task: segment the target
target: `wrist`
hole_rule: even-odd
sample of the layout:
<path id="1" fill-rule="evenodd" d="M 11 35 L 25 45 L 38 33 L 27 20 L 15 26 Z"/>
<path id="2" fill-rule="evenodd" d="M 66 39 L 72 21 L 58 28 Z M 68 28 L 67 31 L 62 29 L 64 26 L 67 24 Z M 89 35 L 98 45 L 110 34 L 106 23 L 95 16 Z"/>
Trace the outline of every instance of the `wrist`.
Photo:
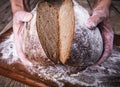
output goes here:
<path id="1" fill-rule="evenodd" d="M 111 4 L 111 0 L 96 0 L 93 8 L 100 8 L 105 9 L 103 8 L 108 9 L 109 9 L 109 8 Z"/>
<path id="2" fill-rule="evenodd" d="M 111 4 L 111 0 L 98 0 L 95 2 L 97 2 L 94 7 L 92 11 L 93 15 L 100 15 L 100 16 L 105 18 L 108 17 L 109 17 L 109 9 Z"/>
<path id="3" fill-rule="evenodd" d="M 13 15 L 14 14 L 18 11 L 24 11 L 24 8 L 13 8 L 12 11 Z"/>
<path id="4" fill-rule="evenodd" d="M 24 7 L 23 0 L 10 0 L 11 4 L 12 12 L 13 14 L 17 12 L 18 11 L 24 11 L 25 10 Z"/>

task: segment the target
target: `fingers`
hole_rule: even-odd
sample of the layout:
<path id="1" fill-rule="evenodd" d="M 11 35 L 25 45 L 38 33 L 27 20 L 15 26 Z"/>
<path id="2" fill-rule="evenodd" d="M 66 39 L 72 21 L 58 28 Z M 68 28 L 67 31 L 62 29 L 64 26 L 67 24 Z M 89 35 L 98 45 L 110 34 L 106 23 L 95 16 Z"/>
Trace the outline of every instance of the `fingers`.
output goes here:
<path id="1" fill-rule="evenodd" d="M 99 9 L 98 10 L 94 10 L 92 14 L 92 16 L 90 16 L 90 19 L 89 17 L 86 23 L 86 26 L 90 29 L 94 29 L 97 25 L 103 21 L 105 21 L 108 17 L 108 11 L 107 10 Z"/>
<path id="2" fill-rule="evenodd" d="M 22 46 L 22 37 L 21 32 L 23 28 L 24 22 L 29 22 L 32 18 L 32 14 L 24 11 L 20 11 L 16 12 L 13 16 L 13 27 L 14 37 L 14 41 L 16 48 L 17 54 L 20 59 L 24 65 L 32 66 L 32 63 L 28 60 L 27 60 L 26 56 L 23 51 Z"/>
<path id="3" fill-rule="evenodd" d="M 103 53 L 100 59 L 96 64 L 99 65 L 105 61 L 111 54 L 113 46 L 113 34 L 114 36 L 112 28 L 109 22 L 109 20 L 107 20 L 107 21 L 103 23 L 100 25 L 102 33 L 103 42 L 104 48 Z"/>
<path id="4" fill-rule="evenodd" d="M 18 53 L 18 57 L 20 57 L 20 59 L 23 65 L 28 66 L 33 66 L 33 64 L 27 59 L 23 53 Z"/>

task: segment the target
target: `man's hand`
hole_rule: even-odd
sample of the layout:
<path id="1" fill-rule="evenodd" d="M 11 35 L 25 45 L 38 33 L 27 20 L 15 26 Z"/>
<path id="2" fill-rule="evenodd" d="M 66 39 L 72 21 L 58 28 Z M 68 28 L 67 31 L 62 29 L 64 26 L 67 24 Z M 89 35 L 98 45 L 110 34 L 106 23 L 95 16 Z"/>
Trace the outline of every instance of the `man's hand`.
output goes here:
<path id="1" fill-rule="evenodd" d="M 88 19 L 86 24 L 89 29 L 94 29 L 99 23 L 99 26 L 101 30 L 103 40 L 104 50 L 103 48 L 103 53 L 100 59 L 95 65 L 99 65 L 105 61 L 111 54 L 113 46 L 113 32 L 112 28 L 110 24 L 109 17 L 109 8 L 111 1 L 112 0 L 97 0 L 97 3 L 93 10 L 91 15 L 89 19 Z"/>
<path id="2" fill-rule="evenodd" d="M 16 48 L 16 49 L 18 56 L 23 64 L 28 66 L 32 66 L 32 63 L 28 60 L 27 59 L 24 53 L 23 54 L 22 46 L 22 42 L 21 33 L 23 26 L 24 22 L 29 22 L 32 18 L 32 14 L 25 11 L 17 11 L 13 16 L 13 29 L 14 37 L 14 41 Z"/>

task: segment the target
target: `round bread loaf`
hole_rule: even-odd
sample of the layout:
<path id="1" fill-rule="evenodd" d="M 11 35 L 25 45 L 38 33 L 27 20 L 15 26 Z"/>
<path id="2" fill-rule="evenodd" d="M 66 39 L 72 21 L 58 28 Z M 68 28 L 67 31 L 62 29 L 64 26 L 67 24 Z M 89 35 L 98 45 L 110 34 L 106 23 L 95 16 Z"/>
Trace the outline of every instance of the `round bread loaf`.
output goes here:
<path id="1" fill-rule="evenodd" d="M 42 57 L 46 57 L 46 54 L 49 59 L 50 59 L 55 63 L 63 62 L 61 63 L 66 64 L 73 66 L 88 66 L 93 64 L 97 61 L 98 61 L 102 53 L 103 49 L 103 43 L 101 35 L 99 30 L 97 27 L 95 30 L 91 30 L 87 28 L 85 23 L 89 17 L 88 11 L 81 6 L 75 1 L 69 0 L 47 0 L 38 4 L 37 9 L 32 12 L 34 16 L 30 23 L 28 25 L 26 24 L 23 30 L 23 36 L 22 34 L 23 40 L 23 48 L 25 53 L 29 59 L 33 60 L 37 60 L 37 62 L 40 62 L 40 58 Z M 37 30 L 36 28 L 37 25 Z M 42 44 L 42 48 L 41 46 Z"/>
<path id="2" fill-rule="evenodd" d="M 38 5 L 37 16 L 37 27 L 38 35 L 44 50 L 49 58 L 56 63 L 57 63 L 60 61 L 64 64 L 72 65 L 73 66 L 88 66 L 95 63 L 100 57 L 102 53 L 103 49 L 103 43 L 101 35 L 99 30 L 97 27 L 95 30 L 91 30 L 87 28 L 85 23 L 89 17 L 89 15 L 86 9 L 85 9 L 81 6 L 75 1 L 72 2 L 72 0 L 57 0 L 56 2 L 52 0 L 47 0 L 49 1 L 41 3 Z"/>

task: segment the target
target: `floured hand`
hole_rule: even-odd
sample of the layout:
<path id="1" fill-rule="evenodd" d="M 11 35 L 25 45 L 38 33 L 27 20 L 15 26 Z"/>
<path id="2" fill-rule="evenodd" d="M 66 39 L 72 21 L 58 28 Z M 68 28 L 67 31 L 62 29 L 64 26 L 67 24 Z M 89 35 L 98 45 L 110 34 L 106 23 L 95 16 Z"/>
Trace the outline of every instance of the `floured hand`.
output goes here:
<path id="1" fill-rule="evenodd" d="M 101 30 L 103 41 L 104 48 L 103 53 L 100 59 L 95 65 L 99 65 L 105 61 L 111 54 L 113 46 L 113 32 L 112 28 L 110 24 L 109 15 L 109 8 L 111 1 L 112 0 L 97 0 L 96 6 L 94 8 L 90 17 L 87 21 L 86 24 L 88 28 L 92 30 L 92 29 L 96 29 L 94 28 L 99 24 Z"/>
<path id="2" fill-rule="evenodd" d="M 16 48 L 17 54 L 23 64 L 28 66 L 32 66 L 32 63 L 28 60 L 23 52 L 22 45 L 21 30 L 22 32 L 23 25 L 25 22 L 29 22 L 32 18 L 32 14 L 25 11 L 17 11 L 13 16 L 13 29 L 14 37 L 14 41 Z"/>

